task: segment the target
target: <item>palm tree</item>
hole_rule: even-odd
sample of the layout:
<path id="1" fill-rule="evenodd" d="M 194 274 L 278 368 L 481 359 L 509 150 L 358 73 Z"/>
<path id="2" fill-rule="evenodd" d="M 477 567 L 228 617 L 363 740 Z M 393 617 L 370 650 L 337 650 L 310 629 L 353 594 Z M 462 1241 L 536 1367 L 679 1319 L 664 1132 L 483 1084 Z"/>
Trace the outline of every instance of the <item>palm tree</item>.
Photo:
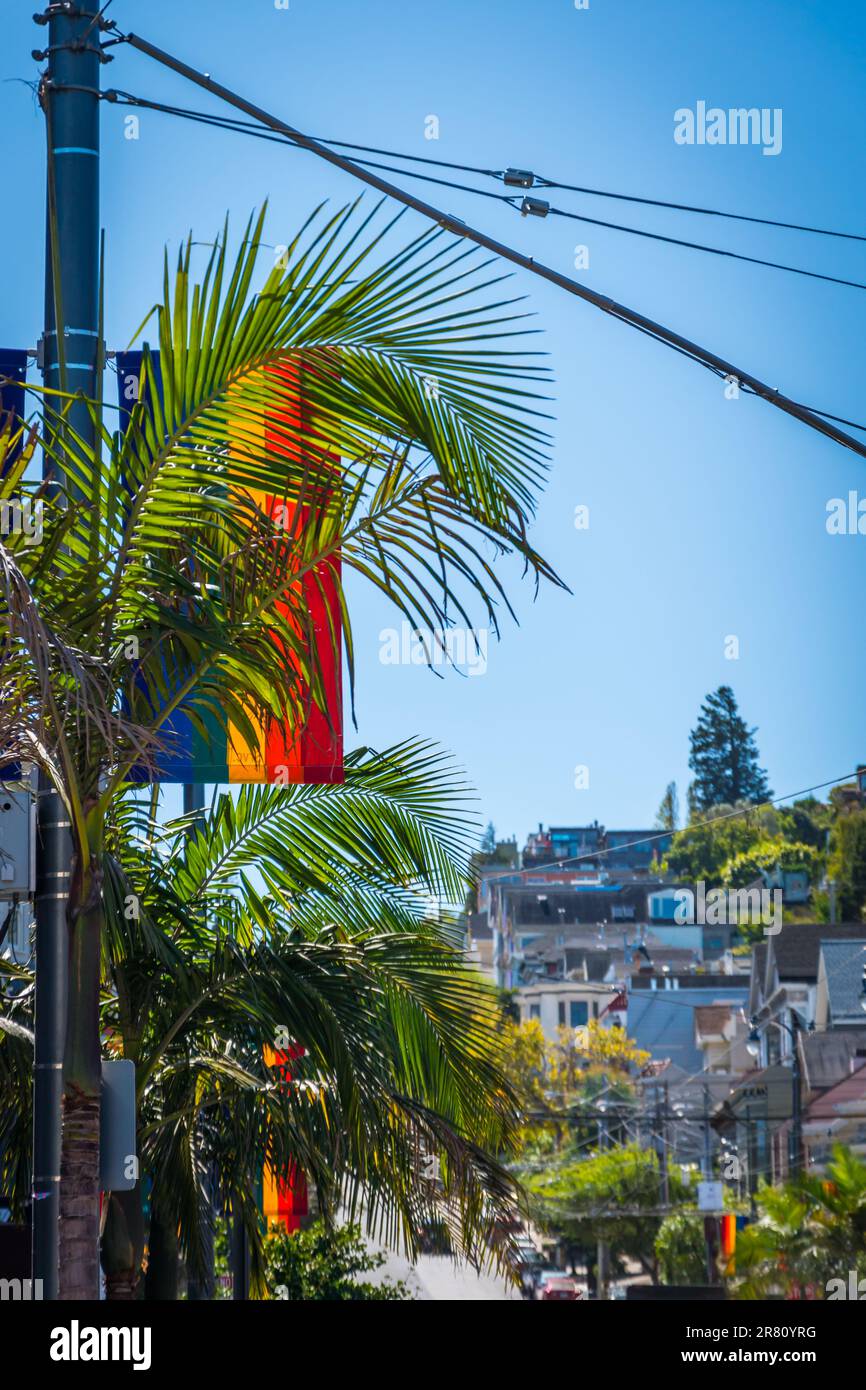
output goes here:
<path id="1" fill-rule="evenodd" d="M 300 728 L 312 703 L 324 703 L 323 664 L 314 639 L 308 584 L 337 592 L 352 686 L 353 638 L 343 578 L 347 572 L 364 577 L 416 627 L 435 629 L 470 620 L 473 598 L 494 630 L 507 599 L 492 560 L 515 553 L 537 578 L 556 579 L 526 534 L 546 464 L 537 384 L 546 378 L 534 355 L 505 343 L 529 331 L 474 249 L 436 228 L 398 247 L 395 226 L 355 207 L 311 217 L 256 292 L 252 288 L 262 243 L 264 211 L 249 221 L 233 266 L 227 259 L 227 230 L 216 240 L 200 283 L 191 284 L 192 238 L 184 245 L 157 309 L 161 389 L 146 351 L 142 394 L 122 435 L 104 427 L 100 402 L 91 403 L 98 444 L 93 449 L 73 431 L 64 393 L 45 394 L 42 441 L 51 469 L 50 486 L 41 490 L 45 538 L 39 547 L 14 534 L 0 541 L 0 683 L 8 699 L 0 729 L 9 758 L 24 758 L 45 770 L 67 805 L 75 853 L 68 908 L 70 943 L 69 1027 L 64 1067 L 61 1206 L 61 1297 L 97 1296 L 100 959 L 105 931 L 106 828 L 111 809 L 136 766 L 154 764 L 172 716 L 181 707 L 203 729 L 209 720 L 253 746 L 255 717 L 271 716 Z M 290 418 L 303 374 L 305 429 L 263 439 L 262 418 Z M 25 488 L 23 467 L 12 467 L 0 483 L 0 502 Z M 258 507 L 255 491 L 282 498 L 288 527 Z"/>
<path id="2" fill-rule="evenodd" d="M 758 1220 L 738 1234 L 736 1252 L 727 1274 L 735 1281 L 736 1297 L 760 1300 L 794 1285 L 815 1284 L 825 1289 L 831 1279 L 847 1280 L 850 1270 L 860 1277 L 866 1274 L 866 1164 L 843 1145 L 835 1145 L 824 1175 L 804 1174 L 779 1187 L 763 1186 L 757 1195 Z"/>
<path id="3" fill-rule="evenodd" d="M 425 917 L 426 895 L 459 896 L 472 827 L 460 787 L 444 757 L 421 744 L 350 756 L 342 787 L 246 788 L 236 802 L 223 794 L 192 836 L 183 818 L 164 828 L 160 853 L 148 846 L 112 895 L 107 943 L 113 965 L 103 1022 L 136 1064 L 140 1100 L 141 1154 L 159 1197 L 161 1222 L 180 1231 L 182 1252 L 195 1260 L 201 1249 L 202 1173 L 215 1166 L 225 1204 L 240 1214 L 250 1239 L 255 1283 L 263 1287 L 260 1222 L 250 1180 L 266 1159 L 278 1173 L 298 1165 L 314 1182 L 326 1218 L 341 1204 L 354 1217 L 362 1205 L 368 1228 L 414 1251 L 423 1223 L 446 1214 L 456 1249 L 478 1264 L 491 1253 L 491 1238 L 514 1214 L 516 1184 L 495 1159 L 513 1144 L 517 1106 L 499 1065 L 498 1008 L 493 994 L 465 964 L 449 937 L 450 921 Z M 167 948 L 155 959 L 142 938 L 132 952 L 119 914 L 131 886 L 145 931 L 159 933 Z M 293 1053 L 290 1079 L 263 1061 L 265 1050 L 281 1044 Z M 436 1161 L 440 1182 L 424 1181 L 421 1155 Z M 181 949 L 181 968 L 170 960 L 171 946 Z"/>
<path id="4" fill-rule="evenodd" d="M 140 1155 L 152 1188 L 148 1282 L 164 1296 L 175 1284 L 178 1252 L 194 1265 L 201 1259 L 204 1173 L 216 1169 L 224 1204 L 242 1217 L 253 1253 L 253 1288 L 264 1288 L 262 1241 L 252 1179 L 267 1161 L 278 1173 L 300 1166 L 314 1182 L 326 1220 L 340 1204 L 354 1217 L 362 1207 L 368 1229 L 414 1252 L 424 1223 L 447 1219 L 454 1249 L 477 1264 L 505 1253 L 495 1237 L 515 1215 L 516 1184 L 496 1159 L 513 1145 L 517 1118 L 514 1094 L 500 1071 L 499 1013 L 494 994 L 464 962 L 449 938 L 450 922 L 424 916 L 425 895 L 459 895 L 473 827 L 462 786 L 442 755 L 422 744 L 351 755 L 341 787 L 245 788 L 237 802 L 223 794 L 191 835 L 187 817 L 158 828 L 152 806 L 145 819 L 130 798 L 113 809 L 106 846 L 106 961 L 101 1022 L 111 1052 L 136 1062 Z M 110 1297 L 134 1297 L 144 1248 L 141 1185 L 135 1192 L 110 1194 L 101 1246 Z M 290 1079 L 265 1061 L 266 1050 L 282 1042 L 294 1053 Z M 435 1162 L 437 1181 L 429 1180 L 422 1156 Z M 10 1109 L 17 1100 L 10 1087 L 1 1097 Z M 21 1132 L 29 1120 L 19 1101 Z"/>

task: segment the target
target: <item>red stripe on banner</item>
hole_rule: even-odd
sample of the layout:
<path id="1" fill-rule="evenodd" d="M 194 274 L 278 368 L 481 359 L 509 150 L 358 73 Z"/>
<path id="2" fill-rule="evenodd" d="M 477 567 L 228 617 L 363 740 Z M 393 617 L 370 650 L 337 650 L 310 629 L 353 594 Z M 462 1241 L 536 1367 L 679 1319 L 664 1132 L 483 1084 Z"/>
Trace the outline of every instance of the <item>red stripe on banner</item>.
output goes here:
<path id="1" fill-rule="evenodd" d="M 316 567 L 315 573 L 304 576 L 301 582 L 312 625 L 325 698 L 324 707 L 311 702 L 302 731 L 293 737 L 274 720 L 268 727 L 265 740 L 266 780 L 333 784 L 343 780 L 341 634 L 338 586 L 341 573 L 339 555 Z M 302 385 L 311 368 L 291 362 L 269 369 L 280 377 L 289 397 L 279 416 L 268 416 L 265 421 L 265 445 L 274 454 L 302 458 L 313 435 L 310 410 Z M 296 525 L 303 526 L 313 513 L 307 505 L 300 507 L 274 495 L 267 495 L 266 504 L 270 516 L 290 532 Z M 287 616 L 287 606 L 280 606 L 282 616 Z"/>

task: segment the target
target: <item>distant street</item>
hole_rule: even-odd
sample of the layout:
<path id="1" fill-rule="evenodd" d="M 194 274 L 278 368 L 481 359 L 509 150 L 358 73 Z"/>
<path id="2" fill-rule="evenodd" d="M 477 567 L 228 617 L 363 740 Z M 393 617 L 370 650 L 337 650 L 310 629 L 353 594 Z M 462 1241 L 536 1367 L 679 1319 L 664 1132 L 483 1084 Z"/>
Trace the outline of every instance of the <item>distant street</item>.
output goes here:
<path id="1" fill-rule="evenodd" d="M 508 1287 L 505 1280 L 489 1274 L 479 1275 L 466 1266 L 458 1264 L 445 1256 L 422 1255 L 414 1267 L 402 1256 L 391 1254 L 378 1276 L 405 1280 L 418 1301 L 520 1301 L 520 1293 Z"/>

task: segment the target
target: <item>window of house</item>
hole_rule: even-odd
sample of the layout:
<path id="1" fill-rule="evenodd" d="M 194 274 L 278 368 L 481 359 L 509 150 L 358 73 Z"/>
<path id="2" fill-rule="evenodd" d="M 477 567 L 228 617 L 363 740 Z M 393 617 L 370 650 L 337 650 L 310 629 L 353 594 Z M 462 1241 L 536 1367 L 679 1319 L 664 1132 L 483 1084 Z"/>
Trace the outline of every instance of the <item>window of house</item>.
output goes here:
<path id="1" fill-rule="evenodd" d="M 529 1008 L 529 1015 L 530 1019 L 540 1019 L 540 1004 L 531 1004 Z"/>
<path id="2" fill-rule="evenodd" d="M 569 1007 L 569 1020 L 571 1028 L 583 1026 L 588 1022 L 588 1004 L 584 1001 L 579 1001 L 571 1000 Z"/>
<path id="3" fill-rule="evenodd" d="M 564 1001 L 559 1001 L 558 1006 L 558 1022 L 560 1026 L 564 1026 L 566 1021 L 566 1010 Z"/>

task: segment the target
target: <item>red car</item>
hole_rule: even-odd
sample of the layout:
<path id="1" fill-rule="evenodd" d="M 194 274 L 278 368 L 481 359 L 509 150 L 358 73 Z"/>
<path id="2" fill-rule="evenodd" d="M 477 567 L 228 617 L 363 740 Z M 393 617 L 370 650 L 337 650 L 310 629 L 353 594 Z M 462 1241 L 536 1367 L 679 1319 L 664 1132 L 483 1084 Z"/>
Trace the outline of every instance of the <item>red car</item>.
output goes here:
<path id="1" fill-rule="evenodd" d="M 582 1299 L 583 1295 L 575 1280 L 567 1276 L 547 1277 L 541 1286 L 540 1297 L 541 1301 L 576 1301 Z"/>

